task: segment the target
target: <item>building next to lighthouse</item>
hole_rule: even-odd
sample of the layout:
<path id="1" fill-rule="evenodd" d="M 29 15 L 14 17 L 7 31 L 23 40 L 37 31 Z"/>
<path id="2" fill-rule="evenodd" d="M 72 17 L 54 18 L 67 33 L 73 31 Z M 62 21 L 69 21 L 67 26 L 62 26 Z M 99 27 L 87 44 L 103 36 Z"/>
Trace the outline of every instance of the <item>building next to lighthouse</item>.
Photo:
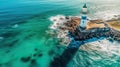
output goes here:
<path id="1" fill-rule="evenodd" d="M 82 14 L 80 24 L 80 28 L 82 29 L 86 29 L 87 23 L 87 16 L 88 10 L 86 5 L 85 3 L 82 9 L 82 13 L 81 11 Z"/>

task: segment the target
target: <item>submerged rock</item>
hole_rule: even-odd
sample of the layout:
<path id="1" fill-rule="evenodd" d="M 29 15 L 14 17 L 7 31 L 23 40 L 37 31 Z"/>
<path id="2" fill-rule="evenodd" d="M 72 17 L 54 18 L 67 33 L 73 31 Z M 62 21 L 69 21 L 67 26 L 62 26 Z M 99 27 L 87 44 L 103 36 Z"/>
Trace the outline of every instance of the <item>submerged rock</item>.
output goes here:
<path id="1" fill-rule="evenodd" d="M 22 62 L 26 62 L 30 61 L 31 57 L 29 56 L 27 57 L 22 57 L 21 60 Z"/>

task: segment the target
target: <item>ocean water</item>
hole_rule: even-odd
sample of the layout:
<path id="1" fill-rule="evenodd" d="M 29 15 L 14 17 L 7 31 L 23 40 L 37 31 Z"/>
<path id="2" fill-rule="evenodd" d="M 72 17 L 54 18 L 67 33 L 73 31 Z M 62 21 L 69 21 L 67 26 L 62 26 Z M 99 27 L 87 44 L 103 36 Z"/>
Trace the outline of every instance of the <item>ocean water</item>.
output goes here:
<path id="1" fill-rule="evenodd" d="M 120 1 L 118 0 L 33 0 L 0 0 L 0 49 L 0 67 L 50 67 L 51 62 L 54 60 L 54 57 L 61 55 L 64 50 L 66 47 L 62 45 L 59 45 L 59 43 L 57 39 L 53 36 L 46 33 L 52 23 L 49 19 L 50 17 L 58 15 L 73 16 L 79 16 L 81 8 L 84 3 L 87 3 L 89 9 L 89 13 L 88 15 L 89 17 L 94 19 L 95 18 L 108 19 L 112 17 L 114 16 L 112 15 L 118 15 L 120 10 Z M 119 43 L 113 42 L 115 43 L 110 43 L 106 38 L 105 40 L 89 43 L 88 42 L 89 45 L 82 46 L 80 50 L 78 50 L 72 59 L 66 65 L 69 67 L 119 67 L 120 65 L 120 59 L 119 61 L 120 56 L 119 51 L 120 53 L 119 47 L 120 49 Z"/>

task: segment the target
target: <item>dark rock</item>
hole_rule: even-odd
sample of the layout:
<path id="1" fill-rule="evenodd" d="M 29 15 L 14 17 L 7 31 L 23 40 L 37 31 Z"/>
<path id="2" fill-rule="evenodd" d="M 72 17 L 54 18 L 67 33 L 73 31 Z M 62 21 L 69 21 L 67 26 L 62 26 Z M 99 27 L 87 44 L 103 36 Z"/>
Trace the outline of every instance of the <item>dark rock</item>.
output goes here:
<path id="1" fill-rule="evenodd" d="M 10 47 L 11 47 L 15 45 L 19 40 L 15 40 L 7 45 L 9 46 Z"/>
<path id="2" fill-rule="evenodd" d="M 33 58 L 31 61 L 32 64 L 35 64 L 36 62 L 35 58 L 34 60 Z"/>
<path id="3" fill-rule="evenodd" d="M 69 17 L 64 17 L 67 19 L 69 19 Z"/>
<path id="4" fill-rule="evenodd" d="M 43 54 L 39 53 L 41 54 L 38 54 L 39 57 L 43 56 Z"/>
<path id="5" fill-rule="evenodd" d="M 37 56 L 37 54 L 33 54 L 33 56 Z"/>
<path id="6" fill-rule="evenodd" d="M 7 42 L 6 42 L 1 45 L 0 44 L 1 49 L 3 47 L 12 47 L 20 40 L 13 40 L 15 41 Z"/>
<path id="7" fill-rule="evenodd" d="M 23 62 L 27 62 L 32 58 L 30 57 L 22 57 L 21 60 Z"/>
<path id="8" fill-rule="evenodd" d="M 24 39 L 28 39 L 34 36 L 36 34 L 32 34 L 25 36 Z"/>
<path id="9" fill-rule="evenodd" d="M 117 17 L 117 15 L 114 15 L 114 17 Z"/>
<path id="10" fill-rule="evenodd" d="M 33 50 L 38 51 L 38 49 L 36 48 Z"/>
<path id="11" fill-rule="evenodd" d="M 28 67 L 39 67 L 37 64 L 36 60 L 35 59 L 31 59 L 30 64 L 30 66 Z"/>
<path id="12" fill-rule="evenodd" d="M 52 51 L 51 49 L 48 53 L 49 55 L 53 55 L 54 53 L 53 49 Z"/>
<path id="13" fill-rule="evenodd" d="M 6 38 L 15 36 L 19 34 L 19 32 L 7 31 L 9 32 L 4 33 L 0 35 L 1 36 Z"/>

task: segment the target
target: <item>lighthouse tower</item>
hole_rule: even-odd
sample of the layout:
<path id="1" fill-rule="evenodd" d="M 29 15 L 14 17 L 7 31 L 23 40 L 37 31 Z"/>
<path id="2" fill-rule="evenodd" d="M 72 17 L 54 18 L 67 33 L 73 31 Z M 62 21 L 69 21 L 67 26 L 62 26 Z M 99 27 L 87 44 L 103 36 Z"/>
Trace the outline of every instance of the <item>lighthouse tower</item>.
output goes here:
<path id="1" fill-rule="evenodd" d="M 82 29 L 86 29 L 87 21 L 87 14 L 88 12 L 86 4 L 85 3 L 82 9 L 82 13 L 81 11 L 82 14 L 80 24 L 80 28 Z"/>

